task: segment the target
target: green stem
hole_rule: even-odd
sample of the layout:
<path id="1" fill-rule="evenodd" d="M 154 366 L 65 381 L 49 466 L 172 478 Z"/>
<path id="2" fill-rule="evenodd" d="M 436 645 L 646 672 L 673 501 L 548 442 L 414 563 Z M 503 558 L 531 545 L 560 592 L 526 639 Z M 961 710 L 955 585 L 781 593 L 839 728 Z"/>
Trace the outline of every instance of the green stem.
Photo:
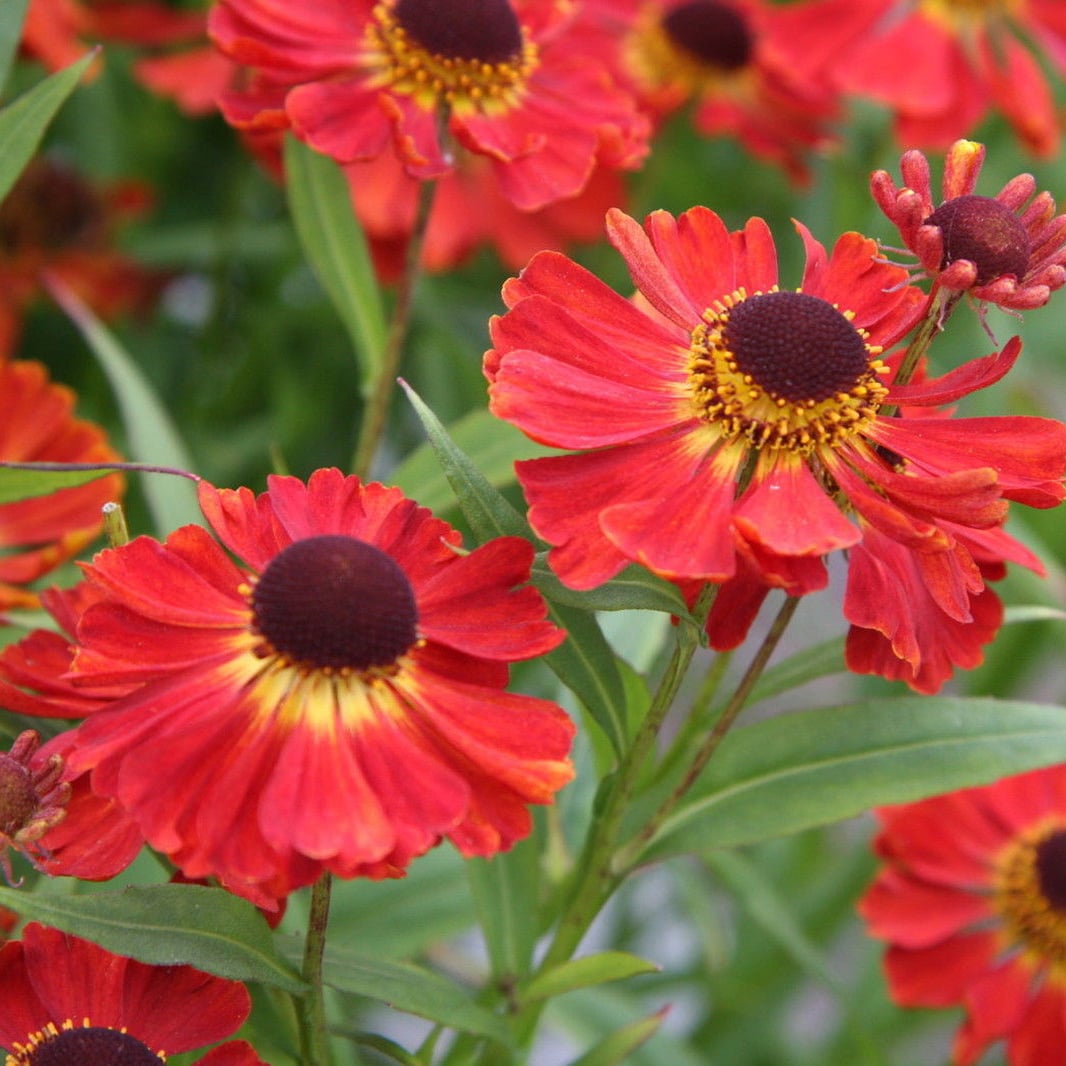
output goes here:
<path id="1" fill-rule="evenodd" d="M 422 253 L 437 184 L 437 181 L 423 181 L 420 186 L 415 220 L 406 250 L 404 271 L 397 290 L 385 343 L 381 367 L 365 409 L 352 466 L 353 472 L 364 480 L 368 477 L 387 422 L 388 414 L 409 331 L 415 290 L 422 271 Z"/>
<path id="2" fill-rule="evenodd" d="M 322 969 L 330 904 L 332 876 L 325 871 L 312 888 L 312 892 L 302 969 L 302 975 L 310 988 L 303 998 L 299 1015 L 299 1021 L 303 1066 L 329 1066 L 331 1058 L 324 1000 Z"/>
<path id="3" fill-rule="evenodd" d="M 935 336 L 943 330 L 944 324 L 953 312 L 962 294 L 938 288 L 932 297 L 925 317 L 908 347 L 893 384 L 899 386 L 909 383 L 917 367 L 929 348 Z M 880 415 L 885 416 L 893 414 L 896 409 L 894 405 L 887 405 L 881 409 Z"/>
<path id="4" fill-rule="evenodd" d="M 680 782 L 636 835 L 616 857 L 614 875 L 622 878 L 628 872 L 665 821 L 696 782 L 700 775 L 745 706 L 753 688 L 764 670 L 792 618 L 799 603 L 799 597 L 788 596 L 733 694 L 700 746 Z"/>
<path id="5" fill-rule="evenodd" d="M 590 830 L 572 891 L 557 926 L 555 934 L 538 968 L 539 974 L 570 958 L 594 919 L 620 882 L 613 869 L 612 857 L 624 816 L 664 721 L 701 640 L 701 634 L 718 589 L 717 585 L 707 585 L 701 592 L 691 612 L 695 624 L 679 625 L 672 655 L 632 743 L 621 759 L 601 809 Z M 515 1019 L 515 1034 L 520 1045 L 531 1039 L 544 1004 L 540 1001 L 522 1008 Z"/>

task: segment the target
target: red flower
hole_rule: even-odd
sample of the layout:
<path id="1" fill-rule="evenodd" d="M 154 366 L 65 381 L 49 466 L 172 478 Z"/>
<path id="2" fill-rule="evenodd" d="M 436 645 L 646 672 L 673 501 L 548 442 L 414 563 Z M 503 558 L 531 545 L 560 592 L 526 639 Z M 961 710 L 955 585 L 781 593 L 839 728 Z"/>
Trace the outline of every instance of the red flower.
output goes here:
<path id="1" fill-rule="evenodd" d="M 548 248 L 561 249 L 573 243 L 597 241 L 602 235 L 603 218 L 608 209 L 624 201 L 626 194 L 618 171 L 598 166 L 579 195 L 554 202 L 537 211 L 521 211 L 502 194 L 488 159 L 464 154 L 453 171 L 438 180 L 422 252 L 422 265 L 429 271 L 449 270 L 467 260 L 481 245 L 491 245 L 508 268 L 517 269 L 537 251 Z M 371 161 L 349 164 L 344 169 L 350 185 L 354 207 L 368 237 L 379 274 L 388 280 L 402 274 L 408 241 L 415 221 L 421 183 L 408 175 L 394 155 L 384 154 Z"/>
<path id="2" fill-rule="evenodd" d="M 394 490 L 322 469 L 306 485 L 294 478 L 273 477 L 266 495 L 200 486 L 201 506 L 226 548 L 198 526 L 183 527 L 161 544 L 145 536 L 99 555 L 84 571 L 101 598 L 80 617 L 73 677 L 79 687 L 129 685 L 133 690 L 93 711 L 74 732 L 68 766 L 75 775 L 91 769 L 93 791 L 116 800 L 135 820 L 148 843 L 171 858 L 187 877 L 217 876 L 226 887 L 261 904 L 280 899 L 328 870 L 340 876 L 400 876 L 409 861 L 448 836 L 465 855 L 487 855 L 507 848 L 532 828 L 527 804 L 548 802 L 572 775 L 568 752 L 574 726 L 554 703 L 505 692 L 509 662 L 541 654 L 557 646 L 563 635 L 544 619 L 544 602 L 527 586 L 533 551 L 522 539 L 504 538 L 462 555 L 457 532 Z"/>
<path id="3" fill-rule="evenodd" d="M 957 141 L 946 154 L 941 205 L 934 207 L 928 160 L 916 150 L 905 153 L 901 161 L 902 188 L 897 187 L 887 171 L 875 171 L 870 180 L 875 201 L 898 228 L 907 247 L 916 254 L 924 271 L 946 290 L 970 292 L 975 298 L 1020 311 L 1045 305 L 1052 291 L 1066 284 L 1066 215 L 1055 216 L 1055 202 L 1047 191 L 1034 196 L 1036 181 L 1029 173 L 1015 177 L 993 198 L 973 194 L 985 155 L 984 146 L 970 141 Z"/>
<path id="4" fill-rule="evenodd" d="M 966 539 L 1002 525 L 1008 498 L 1047 508 L 1063 498 L 1066 427 L 1044 419 L 1015 417 L 968 419 L 892 417 L 882 407 L 927 408 L 946 404 L 998 380 L 1018 356 L 1018 342 L 935 380 L 895 386 L 882 350 L 908 332 L 926 306 L 925 296 L 905 283 L 905 271 L 881 261 L 875 241 L 845 233 L 830 255 L 799 225 L 808 259 L 799 290 L 780 292 L 774 243 L 761 218 L 732 235 L 712 211 L 697 207 L 676 219 L 660 210 L 641 226 L 620 212 L 609 214 L 608 233 L 628 264 L 640 298 L 630 303 L 564 256 L 544 252 L 503 289 L 509 312 L 490 325 L 495 348 L 486 355 L 491 409 L 539 442 L 579 453 L 518 463 L 534 529 L 553 546 L 548 559 L 566 585 L 593 588 L 635 561 L 670 579 L 724 582 L 753 571 L 769 584 L 799 595 L 825 584 L 820 559 L 834 549 L 879 547 L 864 531 L 871 528 L 922 560 L 898 604 L 874 604 L 857 624 L 892 634 L 900 627 L 895 611 L 917 611 L 930 596 L 952 617 L 966 622 L 968 601 L 981 592 Z M 923 640 L 892 645 L 917 670 L 916 656 L 932 653 Z"/>
<path id="5" fill-rule="evenodd" d="M 827 124 L 838 116 L 837 95 L 820 79 L 797 76 L 789 39 L 776 31 L 778 8 L 764 0 L 586 0 L 582 17 L 599 31 L 607 45 L 602 56 L 619 80 L 635 92 L 642 105 L 660 118 L 692 101 L 695 125 L 703 134 L 734 136 L 755 156 L 782 167 L 795 182 L 809 181 L 806 157 L 812 149 L 824 148 L 832 141 Z"/>
<path id="6" fill-rule="evenodd" d="M 33 607 L 39 602 L 36 594 L 24 587 L 80 552 L 102 532 L 102 504 L 121 498 L 124 481 L 117 475 L 109 475 L 86 484 L 15 502 L 0 504 L 0 611 L 11 606 Z M 74 394 L 66 387 L 50 382 L 45 368 L 36 362 L 5 359 L 0 352 L 0 460 L 19 462 L 100 463 L 120 460 L 98 426 L 73 417 Z"/>
<path id="7" fill-rule="evenodd" d="M 75 687 L 69 676 L 74 649 L 72 642 L 81 613 L 99 598 L 94 588 L 84 582 L 69 590 L 47 589 L 41 596 L 42 604 L 58 624 L 58 629 L 38 629 L 0 651 L 0 707 L 19 715 L 52 719 L 81 719 L 129 690 L 130 686 L 96 687 L 92 692 Z M 70 790 L 65 819 L 49 830 L 40 841 L 40 866 L 50 874 L 76 877 L 88 880 L 107 880 L 126 868 L 138 854 L 144 841 L 135 823 L 115 801 L 91 792 L 88 772 L 72 774 L 67 766 L 63 778 Z M 74 736 L 69 730 L 52 738 L 36 752 L 30 769 L 39 770 L 55 758 L 65 763 Z"/>
<path id="8" fill-rule="evenodd" d="M 953 1061 L 957 1066 L 974 1064 L 989 1045 L 1005 1039 L 1010 1066 L 1053 1066 L 1066 1043 L 1066 988 L 1062 980 L 1066 956 L 1066 770 L 1062 765 L 1005 779 L 993 784 L 880 811 L 882 829 L 874 845 L 885 864 L 858 907 L 873 935 L 889 942 L 885 962 L 891 994 L 900 1005 L 911 1007 L 964 1006 L 967 1016 L 954 1042 Z"/>
<path id="9" fill-rule="evenodd" d="M 871 98 L 893 110 L 897 137 L 902 144 L 945 149 L 953 140 L 971 133 L 991 107 L 1001 111 L 1028 149 L 1041 156 L 1052 157 L 1058 148 L 1058 124 L 1052 92 L 1041 63 L 1066 71 L 1066 13 L 1060 0 L 1027 0 L 1023 3 L 945 3 L 922 0 L 811 0 L 787 6 L 781 13 L 780 30 L 791 42 L 791 55 L 797 70 L 807 76 L 823 75 L 839 90 Z"/>
<path id="10" fill-rule="evenodd" d="M 32 730 L 25 730 L 19 735 L 8 753 L 0 752 L 0 869 L 9 885 L 14 880 L 6 849 L 15 848 L 35 863 L 41 854 L 38 843 L 48 830 L 62 821 L 65 816 L 65 806 L 70 796 L 70 786 L 62 781 L 63 761 L 55 755 L 34 767 L 33 758 L 41 738 Z"/>
<path id="11" fill-rule="evenodd" d="M 112 236 L 119 224 L 144 212 L 151 198 L 143 185 L 126 181 L 98 188 L 65 165 L 46 157 L 37 157 L 26 168 L 0 207 L 0 355 L 11 352 L 24 308 L 39 295 L 44 274 L 54 274 L 104 318 L 152 307 L 167 275 L 146 269 L 113 249 Z"/>
<path id="12" fill-rule="evenodd" d="M 249 1014 L 250 996 L 240 983 L 211 976 L 187 966 L 151 966 L 113 954 L 85 940 L 31 922 L 23 931 L 21 939 L 5 942 L 0 949 L 0 1045 L 9 1051 L 8 1066 L 42 1066 L 46 1062 L 149 1062 L 216 1042 L 237 1030 Z M 199 1066 L 266 1066 L 247 1043 L 239 1041 L 221 1045 L 196 1061 Z"/>
<path id="13" fill-rule="evenodd" d="M 276 0 L 222 0 L 210 14 L 210 34 L 224 53 L 255 72 L 248 89 L 222 98 L 223 113 L 238 128 L 289 128 L 313 147 L 343 163 L 372 159 L 395 150 L 410 175 L 423 180 L 451 172 L 457 152 L 488 158 L 504 196 L 523 211 L 579 194 L 597 162 L 614 167 L 634 167 L 646 154 L 647 124 L 630 97 L 616 88 L 584 49 L 583 36 L 571 27 L 568 5 L 551 0 L 470 0 L 449 4 L 446 17 L 436 0 L 317 0 L 309 4 Z"/>

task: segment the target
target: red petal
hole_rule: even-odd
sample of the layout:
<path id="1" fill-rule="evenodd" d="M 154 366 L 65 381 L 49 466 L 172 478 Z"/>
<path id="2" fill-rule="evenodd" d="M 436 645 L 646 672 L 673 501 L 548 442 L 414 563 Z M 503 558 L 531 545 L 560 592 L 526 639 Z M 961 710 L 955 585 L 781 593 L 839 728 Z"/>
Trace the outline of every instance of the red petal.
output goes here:
<path id="1" fill-rule="evenodd" d="M 736 507 L 734 516 L 737 526 L 749 541 L 753 541 L 780 555 L 825 555 L 835 550 L 846 548 L 857 542 L 861 536 L 859 528 L 848 520 L 816 480 L 805 462 L 778 456 L 777 461 L 764 462 Z"/>
<path id="2" fill-rule="evenodd" d="M 931 883 L 904 874 L 891 867 L 882 871 L 860 901 L 858 910 L 868 924 L 871 935 L 891 942 L 903 948 L 914 949 L 929 947 L 959 933 L 967 927 L 997 917 L 986 897 L 977 893 Z"/>
<path id="3" fill-rule="evenodd" d="M 971 985 L 990 969 L 997 953 L 997 935 L 990 932 L 955 937 L 925 948 L 914 950 L 891 946 L 885 955 L 885 966 L 893 999 L 903 1007 L 944 1007 L 957 1004 L 962 1000 Z"/>

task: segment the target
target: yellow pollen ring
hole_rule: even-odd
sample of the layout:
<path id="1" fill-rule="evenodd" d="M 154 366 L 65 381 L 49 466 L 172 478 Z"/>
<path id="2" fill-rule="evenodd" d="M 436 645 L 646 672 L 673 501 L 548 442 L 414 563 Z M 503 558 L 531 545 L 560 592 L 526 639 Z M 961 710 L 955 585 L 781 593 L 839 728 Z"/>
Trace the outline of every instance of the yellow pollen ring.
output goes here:
<path id="1" fill-rule="evenodd" d="M 1019 0 L 921 0 L 920 13 L 950 32 L 958 32 L 966 28 L 973 29 L 983 27 L 993 20 L 1016 13 L 1019 7 Z"/>
<path id="2" fill-rule="evenodd" d="M 1049 818 L 1031 827 L 1017 836 L 998 856 L 996 863 L 994 905 L 1003 921 L 1007 947 L 1021 946 L 1024 958 L 1031 964 L 1049 966 L 1052 978 L 1066 983 L 1066 912 L 1057 908 L 1043 893 L 1037 864 L 1040 845 L 1056 834 L 1066 832 L 1066 825 L 1061 818 Z"/>
<path id="3" fill-rule="evenodd" d="M 692 332 L 688 365 L 688 384 L 698 418 L 719 429 L 728 440 L 746 439 L 753 448 L 784 449 L 804 457 L 820 447 L 834 448 L 866 427 L 876 417 L 887 396 L 888 389 L 878 378 L 888 373 L 888 367 L 876 357 L 883 349 L 868 342 L 868 332 L 855 326 L 871 359 L 867 368 L 847 392 L 841 391 L 826 399 L 793 401 L 765 390 L 752 375 L 741 371 L 724 337 L 731 310 L 752 296 L 765 295 L 762 291 L 749 294 L 742 288 L 721 298 L 703 312 L 702 321 Z M 836 310 L 851 323 L 855 312 Z M 778 292 L 777 286 L 765 291 Z"/>
<path id="4" fill-rule="evenodd" d="M 5 1066 L 31 1066 L 34 1054 L 38 1048 L 56 1039 L 64 1032 L 73 1031 L 78 1028 L 96 1028 L 90 1018 L 84 1016 L 79 1027 L 73 1020 L 68 1018 L 59 1026 L 52 1022 L 46 1023 L 41 1029 L 27 1035 L 27 1040 L 25 1044 L 16 1041 L 12 1043 L 13 1053 L 6 1056 Z M 128 1030 L 125 1026 L 118 1028 L 107 1026 L 100 1026 L 128 1036 Z M 163 1063 L 167 1062 L 167 1054 L 163 1051 L 151 1051 Z"/>
<path id="5" fill-rule="evenodd" d="M 369 67 L 372 81 L 377 87 L 413 97 L 424 108 L 431 110 L 444 103 L 456 115 L 478 111 L 487 114 L 499 114 L 517 105 L 521 100 L 526 84 L 538 62 L 538 48 L 523 32 L 523 42 L 519 52 L 504 62 L 491 63 L 476 59 L 457 58 L 430 52 L 413 39 L 394 17 L 391 3 L 385 2 L 376 5 L 367 27 L 363 58 Z"/>

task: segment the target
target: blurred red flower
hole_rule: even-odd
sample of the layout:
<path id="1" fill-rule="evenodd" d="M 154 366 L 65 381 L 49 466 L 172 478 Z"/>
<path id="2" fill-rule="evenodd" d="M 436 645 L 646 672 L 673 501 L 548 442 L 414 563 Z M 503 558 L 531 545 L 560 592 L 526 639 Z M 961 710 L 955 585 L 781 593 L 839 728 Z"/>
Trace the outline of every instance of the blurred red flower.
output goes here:
<path id="1" fill-rule="evenodd" d="M 37 606 L 38 595 L 26 586 L 80 552 L 100 534 L 103 524 L 102 505 L 121 498 L 125 485 L 120 475 L 111 474 L 79 486 L 62 489 L 51 494 L 0 504 L 0 608 Z M 122 458 L 109 446 L 103 429 L 73 416 L 74 392 L 50 381 L 46 368 L 37 362 L 9 359 L 0 354 L 0 459 L 12 462 L 105 463 Z"/>
<path id="2" fill-rule="evenodd" d="M 1066 768 L 1058 766 L 878 812 L 882 825 L 874 846 L 884 865 L 858 907 L 872 935 L 888 942 L 885 965 L 892 996 L 902 1006 L 939 1008 L 960 1005 L 967 1015 L 955 1039 L 952 1060 L 955 1066 L 972 1066 L 990 1045 L 1004 1040 L 1010 1066 L 1052 1066 L 1066 1044 L 1066 990 L 1062 978 L 1066 961 Z"/>
<path id="3" fill-rule="evenodd" d="M 603 44 L 603 59 L 621 83 L 633 90 L 642 106 L 659 120 L 691 102 L 695 127 L 706 136 L 735 136 L 754 156 L 782 167 L 796 183 L 810 180 L 807 158 L 812 151 L 831 145 L 830 123 L 838 117 L 837 94 L 823 79 L 798 74 L 789 37 L 776 31 L 779 7 L 762 0 L 589 0 L 582 7 L 582 20 L 599 31 L 592 37 Z"/>
<path id="4" fill-rule="evenodd" d="M 1059 130 L 1052 90 L 1041 64 L 1066 72 L 1066 9 L 1060 0 L 1026 0 L 1022 3 L 946 2 L 939 0 L 804 0 L 781 9 L 780 30 L 791 42 L 791 56 L 799 74 L 824 77 L 839 91 L 871 98 L 892 110 L 898 142 L 909 146 L 945 149 L 957 138 L 970 135 L 991 108 L 1002 112 L 1029 151 L 1048 158 L 1058 151 Z"/>
<path id="5" fill-rule="evenodd" d="M 47 274 L 54 275 L 104 318 L 151 308 L 168 276 L 140 265 L 114 248 L 113 237 L 117 227 L 143 213 L 151 203 L 150 191 L 140 182 L 120 182 L 102 186 L 94 184 L 65 164 L 43 155 L 32 160 L 0 206 L 0 355 L 12 352 L 25 309 L 40 293 Z"/>

